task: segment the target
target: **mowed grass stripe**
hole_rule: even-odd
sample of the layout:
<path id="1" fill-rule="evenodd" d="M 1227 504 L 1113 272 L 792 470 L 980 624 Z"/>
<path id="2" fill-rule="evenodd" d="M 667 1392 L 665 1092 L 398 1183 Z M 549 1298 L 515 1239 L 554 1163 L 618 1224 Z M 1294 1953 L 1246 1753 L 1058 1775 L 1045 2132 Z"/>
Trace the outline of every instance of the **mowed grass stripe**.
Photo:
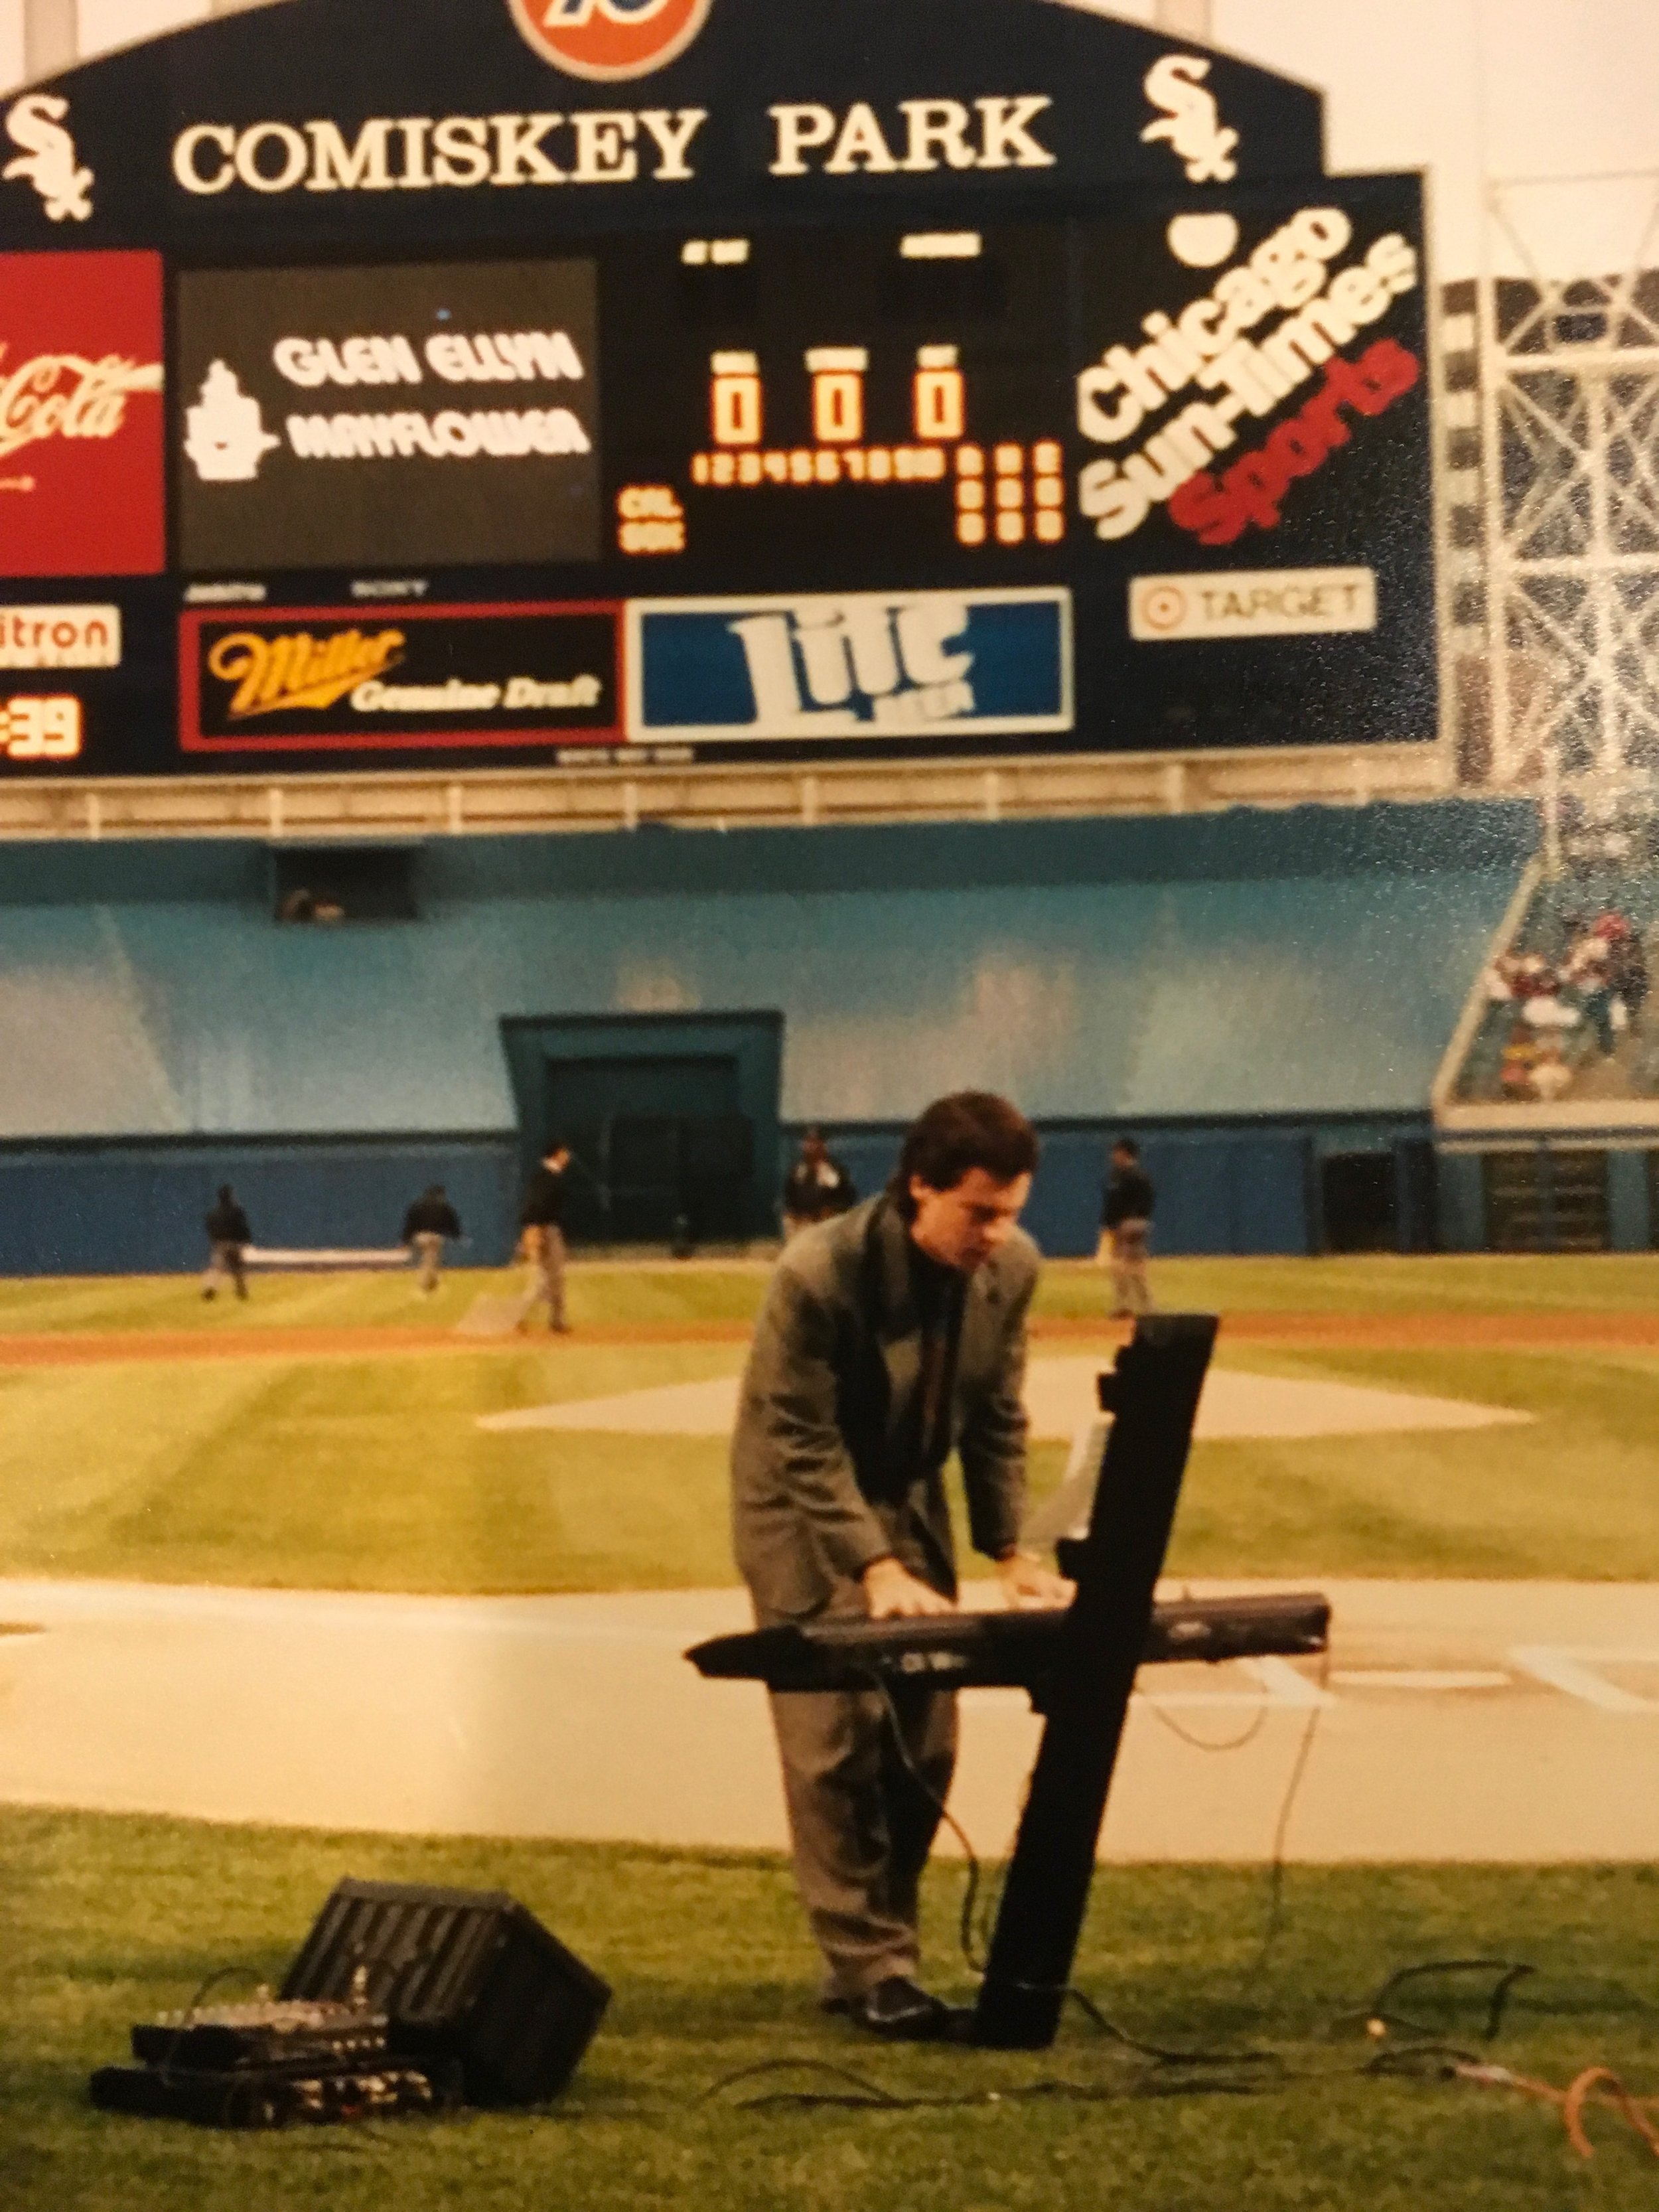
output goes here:
<path id="1" fill-rule="evenodd" d="M 273 1587 L 482 1593 L 707 1586 L 730 1581 L 723 1446 L 719 1440 L 481 1432 L 479 1415 L 571 1398 L 732 1372 L 738 1354 L 695 1345 L 635 1352 L 622 1348 L 308 1361 L 264 1358 L 0 1370 L 0 1572 L 17 1576 L 68 1576 Z"/>
<path id="2" fill-rule="evenodd" d="M 522 1269 L 449 1272 L 432 1295 L 422 1295 L 410 1270 L 362 1274 L 254 1274 L 246 1302 L 225 1292 L 205 1301 L 196 1276 L 0 1280 L 0 1335 L 60 1333 L 191 1332 L 207 1336 L 288 1328 L 453 1329 L 480 1295 L 498 1297 L 520 1291 L 526 1280 Z M 665 1264 L 659 1269 L 573 1269 L 572 1313 L 578 1324 L 592 1327 L 747 1324 L 757 1312 L 767 1279 L 761 1270 L 677 1270 Z"/>
<path id="3" fill-rule="evenodd" d="M 1534 1414 L 1533 1425 L 1462 1432 L 1393 1433 L 1279 1442 L 1217 1442 L 1195 1449 L 1170 1556 L 1175 1571 L 1193 1573 L 1643 1581 L 1659 1577 L 1659 1356 L 1626 1352 L 1272 1351 L 1235 1346 L 1227 1354 L 1230 1366 L 1298 1378 L 1334 1380 L 1509 1407 Z"/>

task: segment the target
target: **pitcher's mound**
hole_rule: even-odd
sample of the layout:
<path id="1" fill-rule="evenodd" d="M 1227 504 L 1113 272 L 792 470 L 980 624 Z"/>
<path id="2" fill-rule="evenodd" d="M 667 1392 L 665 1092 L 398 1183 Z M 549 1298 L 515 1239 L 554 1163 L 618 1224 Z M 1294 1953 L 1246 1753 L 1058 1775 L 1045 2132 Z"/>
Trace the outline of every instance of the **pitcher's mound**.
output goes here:
<path id="1" fill-rule="evenodd" d="M 1202 1439 L 1290 1439 L 1389 1432 L 1469 1430 L 1529 1422 L 1533 1416 L 1504 1408 L 1333 1382 L 1267 1376 L 1212 1368 L 1200 1408 L 1194 1435 Z M 490 1432 L 543 1429 L 645 1435 L 726 1437 L 734 1425 L 739 1382 L 730 1376 L 489 1415 L 477 1425 Z M 1029 1366 L 1025 1397 L 1035 1438 L 1066 1441 L 1097 1414 L 1095 1380 L 1107 1361 L 1085 1355 L 1038 1358 Z"/>

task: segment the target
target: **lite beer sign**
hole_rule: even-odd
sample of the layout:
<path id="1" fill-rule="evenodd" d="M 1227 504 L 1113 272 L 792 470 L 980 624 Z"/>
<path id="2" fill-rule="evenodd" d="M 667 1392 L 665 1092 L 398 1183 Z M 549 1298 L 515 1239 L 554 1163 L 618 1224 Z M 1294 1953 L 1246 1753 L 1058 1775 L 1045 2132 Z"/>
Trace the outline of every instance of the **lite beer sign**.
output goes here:
<path id="1" fill-rule="evenodd" d="M 630 609 L 630 735 L 645 740 L 789 742 L 921 737 L 947 739 L 1072 727 L 1071 598 L 1062 588 L 1038 588 L 635 604 Z"/>

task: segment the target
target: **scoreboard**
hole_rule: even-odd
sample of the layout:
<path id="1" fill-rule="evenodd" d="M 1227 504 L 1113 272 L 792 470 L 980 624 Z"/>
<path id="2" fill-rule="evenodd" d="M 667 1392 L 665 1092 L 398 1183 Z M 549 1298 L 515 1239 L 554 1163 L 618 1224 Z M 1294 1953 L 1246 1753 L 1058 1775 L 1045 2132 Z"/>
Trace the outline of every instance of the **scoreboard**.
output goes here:
<path id="1" fill-rule="evenodd" d="M 171 139 L 178 212 L 152 236 L 64 234 L 1 255 L 0 592 L 1 771 L 55 775 L 595 763 L 1211 750 L 1431 739 L 1437 723 L 1421 185 L 1415 177 L 1150 176 L 1060 187 L 1039 119 L 1047 95 L 976 100 L 985 129 L 969 139 L 967 100 L 912 100 L 911 139 L 941 174 L 983 157 L 1020 190 L 867 189 L 900 167 L 897 131 L 814 102 L 781 105 L 769 179 L 842 158 L 862 191 L 843 201 L 727 190 L 533 228 L 497 204 L 414 229 L 388 195 L 432 185 L 441 131 L 422 125 L 191 123 Z M 617 175 L 647 137 L 690 175 L 691 108 L 585 112 L 576 143 Z M 292 0 L 165 43 L 228 68 L 285 15 L 326 21 L 349 0 Z M 683 72 L 722 20 L 793 20 L 777 0 L 716 0 L 665 66 Z M 514 170 L 548 143 L 498 113 L 476 144 Z M 1054 0 L 957 0 L 960 15 L 1061 17 Z M 465 0 L 516 39 L 514 68 L 542 70 L 507 0 Z"/>

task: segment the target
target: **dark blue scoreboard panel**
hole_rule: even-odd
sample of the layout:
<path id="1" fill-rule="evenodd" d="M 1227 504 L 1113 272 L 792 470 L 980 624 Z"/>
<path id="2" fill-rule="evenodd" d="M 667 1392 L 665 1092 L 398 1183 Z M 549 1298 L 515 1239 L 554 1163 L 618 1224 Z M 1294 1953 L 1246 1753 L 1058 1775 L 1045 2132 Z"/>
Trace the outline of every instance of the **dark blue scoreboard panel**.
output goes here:
<path id="1" fill-rule="evenodd" d="M 984 218 L 923 202 L 839 220 L 726 222 L 441 251 L 207 256 L 116 247 L 0 254 L 0 751 L 17 774 L 94 775 L 831 758 L 1237 750 L 1431 739 L 1437 727 L 1425 277 L 1419 180 L 1382 176 L 1099 192 L 1085 210 Z"/>

